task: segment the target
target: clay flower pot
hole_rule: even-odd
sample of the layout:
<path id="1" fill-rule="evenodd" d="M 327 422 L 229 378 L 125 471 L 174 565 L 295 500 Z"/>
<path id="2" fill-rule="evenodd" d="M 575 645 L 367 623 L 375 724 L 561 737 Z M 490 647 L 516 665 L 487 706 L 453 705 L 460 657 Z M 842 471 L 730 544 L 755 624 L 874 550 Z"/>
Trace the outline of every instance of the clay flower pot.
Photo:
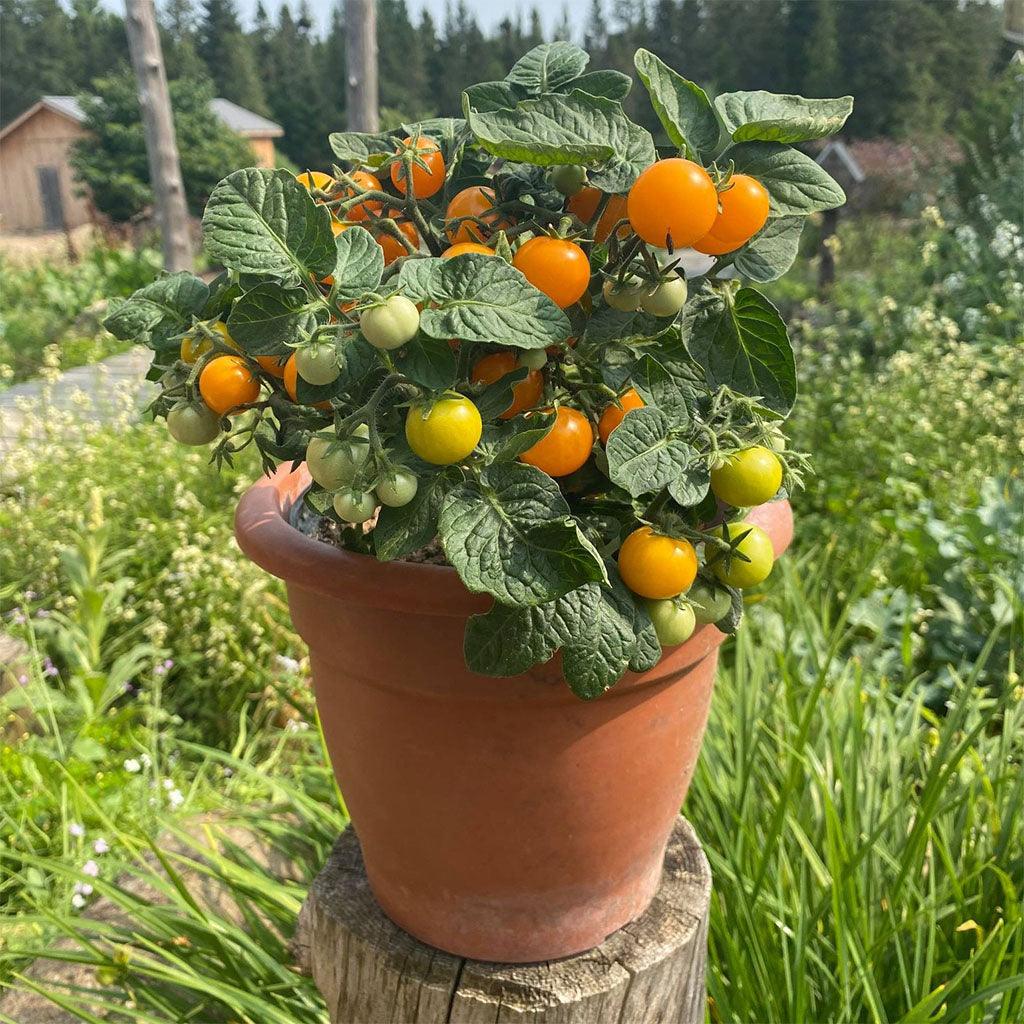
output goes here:
<path id="1" fill-rule="evenodd" d="M 281 471 L 253 485 L 237 506 L 236 535 L 245 554 L 286 583 L 294 625 L 309 647 L 317 703 L 337 779 L 357 830 L 371 887 L 386 914 L 423 942 L 464 957 L 505 962 L 528 962 L 562 957 L 588 949 L 644 911 L 658 886 L 667 838 L 687 792 L 705 728 L 722 634 L 709 625 L 666 655 L 653 671 L 625 676 L 613 689 L 590 703 L 579 700 L 561 680 L 559 657 L 515 678 L 495 679 L 471 673 L 463 661 L 463 633 L 468 615 L 486 610 L 491 599 L 468 592 L 452 569 L 428 564 L 384 563 L 314 541 L 290 525 L 289 512 L 310 481 L 305 471 Z M 793 536 L 789 503 L 775 501 L 750 515 L 769 532 L 778 555 Z"/>

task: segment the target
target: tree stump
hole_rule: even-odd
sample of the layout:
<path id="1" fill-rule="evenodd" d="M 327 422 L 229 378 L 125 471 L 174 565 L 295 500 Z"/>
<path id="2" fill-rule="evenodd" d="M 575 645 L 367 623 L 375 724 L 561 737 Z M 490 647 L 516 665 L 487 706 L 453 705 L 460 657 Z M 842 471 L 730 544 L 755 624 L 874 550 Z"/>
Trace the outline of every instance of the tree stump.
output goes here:
<path id="1" fill-rule="evenodd" d="M 650 907 L 642 916 L 608 937 L 599 947 L 573 957 L 529 965 L 506 965 L 463 959 L 421 943 L 395 925 L 378 906 L 370 891 L 357 838 L 350 828 L 338 840 L 325 867 L 315 879 L 300 914 L 295 939 L 296 951 L 327 1003 L 332 1024 L 463 1024 L 513 1022 L 558 1022 L 562 1024 L 699 1024 L 704 1020 L 706 951 L 711 881 L 710 867 L 690 823 L 679 817 L 669 843 L 661 885 Z"/>

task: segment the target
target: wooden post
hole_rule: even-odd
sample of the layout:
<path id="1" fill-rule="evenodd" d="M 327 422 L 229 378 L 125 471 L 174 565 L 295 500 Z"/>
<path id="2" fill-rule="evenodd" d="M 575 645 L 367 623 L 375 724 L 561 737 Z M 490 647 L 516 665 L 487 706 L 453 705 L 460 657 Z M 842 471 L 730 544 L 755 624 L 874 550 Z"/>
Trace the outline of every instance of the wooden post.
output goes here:
<path id="1" fill-rule="evenodd" d="M 345 0 L 346 61 L 347 65 L 347 126 L 350 131 L 375 132 L 379 130 L 376 13 L 374 0 Z"/>
<path id="2" fill-rule="evenodd" d="M 137 81 L 154 202 L 162 237 L 165 270 L 171 271 L 191 270 L 194 263 L 189 232 L 189 223 L 167 82 L 154 8 L 153 0 L 126 0 L 126 25 L 130 54 Z"/>
<path id="3" fill-rule="evenodd" d="M 661 886 L 646 914 L 607 938 L 599 948 L 576 956 L 534 965 L 503 965 L 463 959 L 420 943 L 391 922 L 377 905 L 369 889 L 357 839 L 351 828 L 339 838 L 326 865 L 315 880 L 300 914 L 294 948 L 325 999 L 332 1024 L 406 1024 L 462 1024 L 516 1022 L 574 1024 L 703 1024 L 706 1005 L 705 975 L 711 879 L 709 866 L 693 829 L 685 819 L 679 818 L 669 843 Z"/>

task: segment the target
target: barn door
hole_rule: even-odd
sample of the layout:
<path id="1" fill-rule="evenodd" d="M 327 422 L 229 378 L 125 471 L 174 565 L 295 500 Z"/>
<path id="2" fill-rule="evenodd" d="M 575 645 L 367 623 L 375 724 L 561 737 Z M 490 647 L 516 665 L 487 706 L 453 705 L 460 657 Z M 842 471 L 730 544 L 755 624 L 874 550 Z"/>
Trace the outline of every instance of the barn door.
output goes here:
<path id="1" fill-rule="evenodd" d="M 44 221 L 46 229 L 60 229 L 64 227 L 65 222 L 58 169 L 53 166 L 39 166 L 37 171 L 44 216 Z"/>

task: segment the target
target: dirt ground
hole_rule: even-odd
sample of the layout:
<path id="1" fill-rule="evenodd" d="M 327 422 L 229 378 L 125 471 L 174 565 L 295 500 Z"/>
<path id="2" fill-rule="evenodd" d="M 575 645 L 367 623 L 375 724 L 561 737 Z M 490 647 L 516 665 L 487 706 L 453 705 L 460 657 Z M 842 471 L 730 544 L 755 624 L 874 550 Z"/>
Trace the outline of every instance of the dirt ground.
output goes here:
<path id="1" fill-rule="evenodd" d="M 69 259 L 69 239 L 63 231 L 54 232 L 10 233 L 0 232 L 0 257 L 12 265 L 24 266 L 46 261 L 66 264 Z M 70 231 L 70 243 L 79 256 L 103 237 L 93 225 L 85 224 Z"/>

